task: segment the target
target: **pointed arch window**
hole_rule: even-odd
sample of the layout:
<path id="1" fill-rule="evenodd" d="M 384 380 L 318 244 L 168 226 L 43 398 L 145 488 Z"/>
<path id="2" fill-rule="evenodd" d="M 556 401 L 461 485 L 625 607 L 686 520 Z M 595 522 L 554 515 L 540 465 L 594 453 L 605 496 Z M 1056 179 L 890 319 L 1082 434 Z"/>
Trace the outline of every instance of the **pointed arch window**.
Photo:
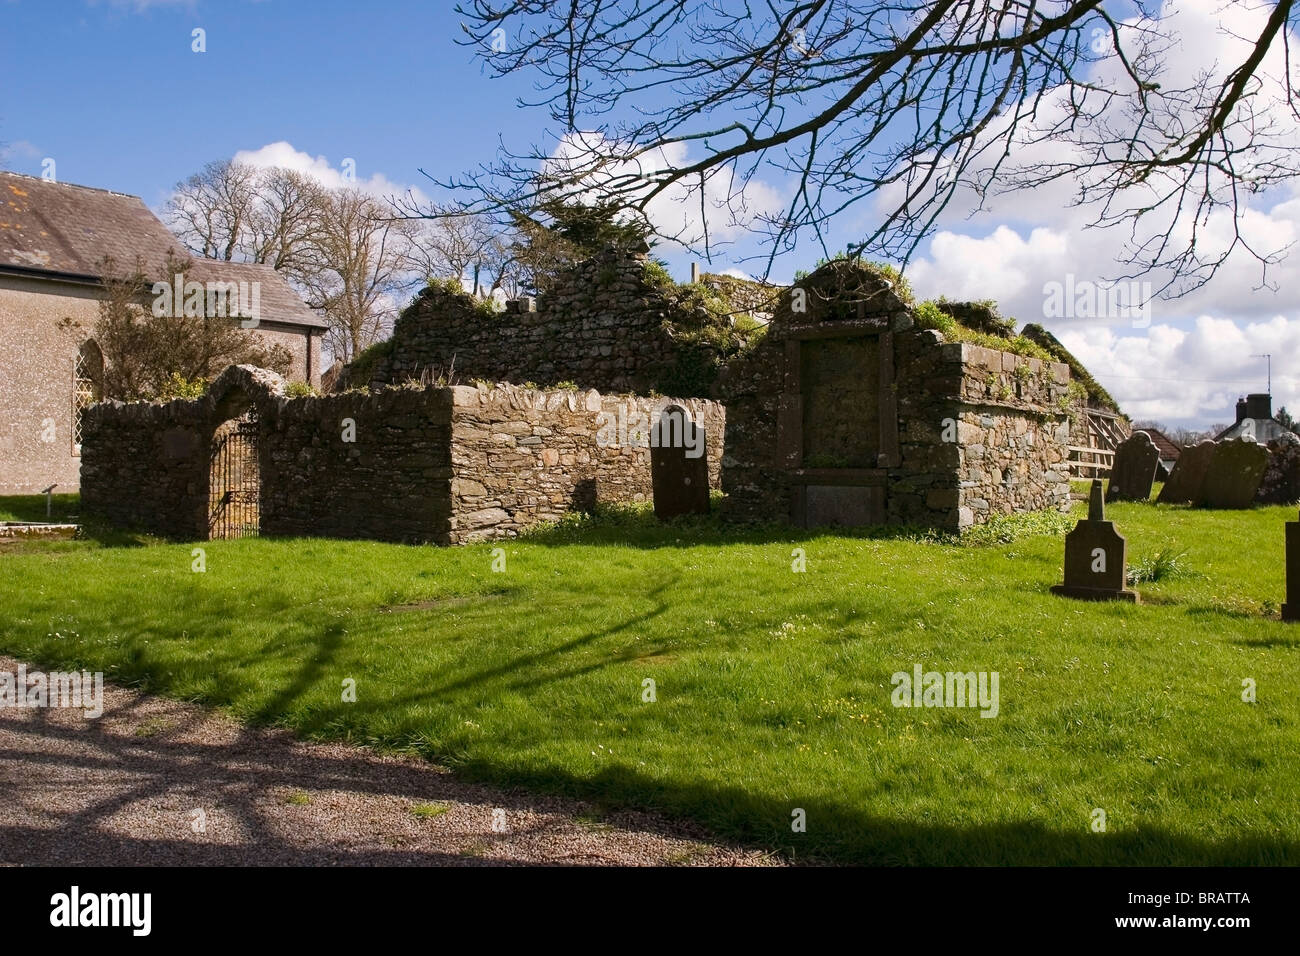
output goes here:
<path id="1" fill-rule="evenodd" d="M 74 362 L 72 397 L 72 455 L 80 455 L 81 451 L 84 414 L 87 408 L 102 398 L 103 376 L 103 353 L 93 339 L 89 339 L 81 344 Z"/>

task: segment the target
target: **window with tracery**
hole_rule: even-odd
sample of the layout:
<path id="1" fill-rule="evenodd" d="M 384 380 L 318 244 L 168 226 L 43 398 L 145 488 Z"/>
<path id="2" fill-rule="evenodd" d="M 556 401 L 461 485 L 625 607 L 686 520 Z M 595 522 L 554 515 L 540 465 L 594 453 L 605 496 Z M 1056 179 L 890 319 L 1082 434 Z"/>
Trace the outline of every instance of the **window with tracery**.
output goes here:
<path id="1" fill-rule="evenodd" d="M 72 417 L 71 430 L 73 455 L 80 455 L 81 451 L 85 409 L 102 398 L 103 359 L 101 351 L 93 340 L 87 340 L 80 348 L 74 362 L 72 401 Z"/>

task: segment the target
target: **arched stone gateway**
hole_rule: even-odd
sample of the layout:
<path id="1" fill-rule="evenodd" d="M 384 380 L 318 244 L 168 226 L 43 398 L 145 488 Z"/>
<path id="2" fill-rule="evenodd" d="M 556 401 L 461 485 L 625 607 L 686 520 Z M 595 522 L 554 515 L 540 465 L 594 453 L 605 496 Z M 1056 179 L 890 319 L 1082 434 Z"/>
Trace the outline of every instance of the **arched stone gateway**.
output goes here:
<path id="1" fill-rule="evenodd" d="M 260 526 L 260 499 L 261 487 L 258 456 L 258 424 L 255 411 L 250 408 L 243 416 L 224 421 L 214 432 L 210 449 L 208 535 L 210 539 L 234 538 L 256 536 Z"/>
<path id="2" fill-rule="evenodd" d="M 259 407 L 283 394 L 283 381 L 273 373 L 250 366 L 232 366 L 215 380 L 207 398 L 212 408 L 212 420 L 218 423 L 213 430 L 209 445 L 207 530 L 210 540 L 256 536 L 260 531 L 261 500 L 262 484 L 261 480 Z"/>

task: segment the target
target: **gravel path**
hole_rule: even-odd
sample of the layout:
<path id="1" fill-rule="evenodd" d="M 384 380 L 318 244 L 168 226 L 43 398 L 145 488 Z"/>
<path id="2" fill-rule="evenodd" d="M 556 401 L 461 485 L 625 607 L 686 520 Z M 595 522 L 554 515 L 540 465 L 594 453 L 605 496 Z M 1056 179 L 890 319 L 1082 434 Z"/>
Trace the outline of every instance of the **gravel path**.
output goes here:
<path id="1" fill-rule="evenodd" d="M 251 728 L 202 708 L 105 685 L 104 716 L 90 721 L 79 709 L 0 709 L 0 865 L 725 865 L 772 865 L 778 862 L 756 851 L 718 845 L 690 826 L 666 822 L 650 814 L 622 814 L 595 820 L 582 802 L 476 785 L 424 761 L 378 755 L 351 746 L 302 743 L 285 731 Z M 20 662 L 0 655 L 0 671 L 15 673 Z"/>

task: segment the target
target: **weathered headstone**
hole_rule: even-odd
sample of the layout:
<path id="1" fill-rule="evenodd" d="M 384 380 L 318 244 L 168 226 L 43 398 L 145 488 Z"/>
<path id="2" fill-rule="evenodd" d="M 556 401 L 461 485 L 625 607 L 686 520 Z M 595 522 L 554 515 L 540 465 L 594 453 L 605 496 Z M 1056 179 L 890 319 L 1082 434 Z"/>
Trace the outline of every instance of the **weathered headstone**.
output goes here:
<path id="1" fill-rule="evenodd" d="M 1163 487 L 1157 499 L 1158 503 L 1175 504 L 1189 504 L 1199 499 L 1206 475 L 1217 444 L 1210 439 L 1184 449 L 1174 465 L 1171 475 Z"/>
<path id="2" fill-rule="evenodd" d="M 1159 461 L 1159 451 L 1146 432 L 1138 431 L 1118 446 L 1107 490 L 1106 501 L 1126 500 L 1143 501 L 1149 499 Z"/>
<path id="3" fill-rule="evenodd" d="M 1300 501 L 1300 439 L 1289 433 L 1268 443 L 1269 460 L 1256 495 L 1256 502 L 1263 504 L 1289 504 Z"/>
<path id="4" fill-rule="evenodd" d="M 671 406 L 663 411 L 651 434 L 651 475 L 655 515 L 662 521 L 684 514 L 708 514 L 710 509 L 708 465 L 705 428 L 695 424 L 679 406 Z"/>
<path id="5" fill-rule="evenodd" d="M 1206 474 L 1199 498 L 1193 502 L 1196 506 L 1216 509 L 1244 509 L 1252 506 L 1268 461 L 1267 448 L 1253 441 L 1231 440 L 1218 443 Z"/>
<path id="6" fill-rule="evenodd" d="M 1300 621 L 1300 521 L 1286 522 L 1285 537 L 1286 580 L 1286 602 L 1282 605 L 1281 616 L 1283 621 Z"/>
<path id="7" fill-rule="evenodd" d="M 1126 567 L 1126 540 L 1116 531 L 1112 522 L 1105 520 L 1101 479 L 1094 479 L 1091 488 L 1088 519 L 1080 520 L 1066 537 L 1064 575 L 1064 584 L 1052 587 L 1052 592 L 1058 595 L 1087 600 L 1122 600 L 1136 603 L 1139 599 L 1137 592 L 1127 588 Z"/>

